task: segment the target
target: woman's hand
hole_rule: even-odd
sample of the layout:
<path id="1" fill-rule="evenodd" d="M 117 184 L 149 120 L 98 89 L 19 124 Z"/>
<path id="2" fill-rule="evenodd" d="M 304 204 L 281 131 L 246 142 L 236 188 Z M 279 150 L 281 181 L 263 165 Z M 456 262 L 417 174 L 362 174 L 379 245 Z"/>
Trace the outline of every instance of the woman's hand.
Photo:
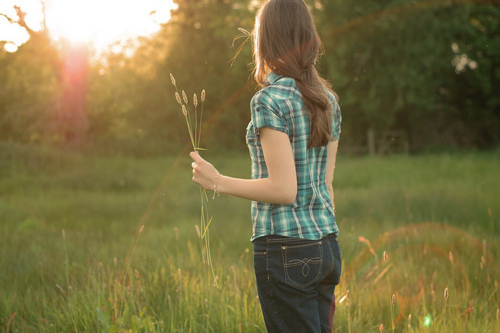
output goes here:
<path id="1" fill-rule="evenodd" d="M 197 184 L 206 189 L 213 190 L 215 189 L 214 186 L 216 184 L 216 180 L 220 174 L 214 166 L 205 160 L 200 156 L 198 152 L 190 152 L 190 157 L 195 161 L 192 162 L 193 174 L 192 180 Z"/>
<path id="2" fill-rule="evenodd" d="M 192 163 L 193 173 L 193 181 L 206 189 L 214 190 L 218 193 L 231 195 L 250 200 L 261 202 L 276 204 L 293 204 L 297 194 L 297 183 L 295 163 L 292 149 L 288 135 L 286 133 L 265 127 L 260 129 L 260 138 L 262 146 L 269 177 L 257 179 L 248 179 L 234 178 L 221 175 L 210 163 L 206 161 L 196 152 L 191 152 L 190 155 L 194 162 Z"/>

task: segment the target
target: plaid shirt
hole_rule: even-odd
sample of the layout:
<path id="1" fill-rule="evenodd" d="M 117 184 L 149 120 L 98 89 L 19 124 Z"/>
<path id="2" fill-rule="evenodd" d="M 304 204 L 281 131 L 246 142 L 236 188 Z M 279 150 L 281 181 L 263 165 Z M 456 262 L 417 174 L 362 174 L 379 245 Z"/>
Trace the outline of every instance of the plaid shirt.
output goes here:
<path id="1" fill-rule="evenodd" d="M 263 127 L 271 128 L 285 133 L 289 136 L 295 161 L 297 180 L 297 195 L 295 201 L 290 205 L 272 204 L 252 201 L 252 209 L 253 234 L 251 241 L 263 236 L 274 235 L 316 240 L 333 233 L 338 233 L 339 229 L 335 221 L 335 215 L 325 181 L 325 173 L 327 161 L 327 146 L 307 149 L 310 136 L 310 119 L 305 111 L 302 96 L 293 78 L 279 76 L 271 72 L 266 79 L 268 85 L 256 93 L 251 102 L 251 120 L 247 128 L 246 139 L 252 161 L 252 178 L 256 179 L 269 177 L 259 137 L 259 129 Z M 340 109 L 333 95 L 329 93 L 334 112 L 332 124 L 332 136 L 335 140 L 339 140 L 341 117 Z"/>

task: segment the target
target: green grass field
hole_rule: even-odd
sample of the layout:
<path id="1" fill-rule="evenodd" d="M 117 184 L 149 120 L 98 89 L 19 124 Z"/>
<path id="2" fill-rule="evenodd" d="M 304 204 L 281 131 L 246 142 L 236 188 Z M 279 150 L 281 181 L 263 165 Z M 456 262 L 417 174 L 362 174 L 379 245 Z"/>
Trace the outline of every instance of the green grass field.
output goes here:
<path id="1" fill-rule="evenodd" d="M 186 153 L 160 158 L 141 158 L 95 155 L 0 143 L 0 332 L 265 332 L 254 283 L 249 202 L 224 195 L 208 203 L 213 219 L 209 231 L 211 255 L 218 288 L 214 287 L 214 278 L 210 267 L 203 263 L 204 240 L 199 238 L 196 229 L 200 222 L 200 191 L 191 181 L 190 161 Z M 337 214 L 344 262 L 341 283 L 336 290 L 335 332 L 380 332 L 382 324 L 384 332 L 500 332 L 499 306 L 500 214 L 500 151 L 379 157 L 350 157 L 339 154 L 334 183 Z M 249 177 L 249 158 L 245 152 L 209 153 L 205 155 L 225 175 Z"/>

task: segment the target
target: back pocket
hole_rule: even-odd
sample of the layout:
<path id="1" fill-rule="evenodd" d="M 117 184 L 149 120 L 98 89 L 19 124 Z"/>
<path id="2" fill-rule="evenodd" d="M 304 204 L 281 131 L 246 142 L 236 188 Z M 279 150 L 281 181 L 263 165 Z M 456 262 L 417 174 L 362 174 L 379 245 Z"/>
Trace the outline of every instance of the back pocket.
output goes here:
<path id="1" fill-rule="evenodd" d="M 301 288 L 305 288 L 317 281 L 320 277 L 323 261 L 323 257 L 321 241 L 312 243 L 299 245 L 282 245 L 283 263 L 285 276 L 285 280 L 289 285 Z"/>

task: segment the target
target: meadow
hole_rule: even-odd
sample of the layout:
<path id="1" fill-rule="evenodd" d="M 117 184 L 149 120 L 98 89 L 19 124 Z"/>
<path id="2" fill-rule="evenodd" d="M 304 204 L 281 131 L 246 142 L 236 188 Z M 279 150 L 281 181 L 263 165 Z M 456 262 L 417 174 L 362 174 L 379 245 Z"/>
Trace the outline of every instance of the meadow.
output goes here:
<path id="1" fill-rule="evenodd" d="M 98 154 L 0 143 L 0 332 L 265 332 L 254 282 L 251 237 L 250 203 L 240 199 L 223 196 L 208 200 L 212 219 L 208 232 L 213 268 L 203 263 L 205 239 L 199 238 L 200 208 L 199 190 L 191 181 L 191 170 L 187 150 L 174 153 L 170 156 L 137 158 L 116 154 Z M 350 157 L 339 153 L 334 182 L 336 208 L 344 263 L 341 282 L 336 291 L 335 332 L 500 332 L 500 297 L 498 288 L 500 251 L 500 151 L 433 153 L 379 157 Z M 203 153 L 223 174 L 249 178 L 250 166 L 246 151 L 214 152 Z"/>

